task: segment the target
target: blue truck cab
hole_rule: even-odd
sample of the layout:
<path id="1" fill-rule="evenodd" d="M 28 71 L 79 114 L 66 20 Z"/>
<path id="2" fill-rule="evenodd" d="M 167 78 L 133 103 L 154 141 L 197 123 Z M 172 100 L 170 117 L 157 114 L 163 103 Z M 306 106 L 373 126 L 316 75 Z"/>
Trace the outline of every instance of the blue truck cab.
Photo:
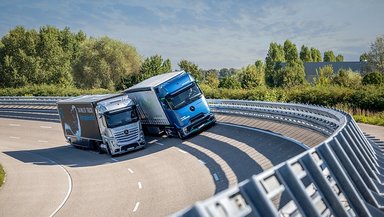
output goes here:
<path id="1" fill-rule="evenodd" d="M 143 126 L 151 133 L 159 133 L 163 131 L 169 136 L 176 136 L 183 138 L 191 134 L 200 130 L 206 126 L 214 124 L 216 120 L 210 109 L 204 96 L 200 88 L 193 77 L 188 73 L 184 71 L 178 71 L 163 74 L 152 77 L 139 83 L 124 91 L 137 104 L 139 115 L 142 121 Z"/>

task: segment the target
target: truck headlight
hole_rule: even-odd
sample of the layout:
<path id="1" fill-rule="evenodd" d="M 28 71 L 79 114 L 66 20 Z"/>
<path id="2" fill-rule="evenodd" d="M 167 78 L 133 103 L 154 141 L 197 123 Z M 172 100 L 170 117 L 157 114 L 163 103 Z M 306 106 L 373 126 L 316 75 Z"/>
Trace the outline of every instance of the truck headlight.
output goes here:
<path id="1" fill-rule="evenodd" d="M 188 131 L 187 127 L 184 127 L 183 130 L 184 134 L 187 134 Z"/>

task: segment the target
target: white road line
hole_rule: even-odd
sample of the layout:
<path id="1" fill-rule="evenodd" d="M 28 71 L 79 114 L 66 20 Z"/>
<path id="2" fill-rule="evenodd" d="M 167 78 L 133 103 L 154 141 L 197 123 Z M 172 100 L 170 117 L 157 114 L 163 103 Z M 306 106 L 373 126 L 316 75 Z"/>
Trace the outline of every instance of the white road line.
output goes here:
<path id="1" fill-rule="evenodd" d="M 9 124 L 9 126 L 18 127 L 22 125 L 19 124 Z"/>
<path id="2" fill-rule="evenodd" d="M 49 129 L 53 127 L 50 126 L 40 126 L 40 128 Z"/>
<path id="3" fill-rule="evenodd" d="M 128 170 L 132 175 L 134 172 L 132 169 L 128 168 Z"/>
<path id="4" fill-rule="evenodd" d="M 8 138 L 15 139 L 20 139 L 20 137 L 11 136 Z"/>
<path id="5" fill-rule="evenodd" d="M 147 142 L 150 144 L 155 143 L 159 140 L 154 139 L 154 140 Z"/>
<path id="6" fill-rule="evenodd" d="M 37 155 L 48 160 L 50 162 L 57 165 L 61 168 L 62 168 L 65 173 L 66 173 L 68 182 L 68 190 L 66 195 L 63 201 L 62 202 L 56 209 L 49 217 L 53 217 L 64 205 L 68 199 L 72 191 L 72 179 L 69 173 L 65 168 L 63 165 L 61 165 L 55 161 L 45 157 L 41 155 L 35 154 Z"/>
<path id="7" fill-rule="evenodd" d="M 164 144 L 157 142 L 155 143 L 159 145 L 161 146 L 164 146 Z"/>
<path id="8" fill-rule="evenodd" d="M 44 140 L 38 140 L 38 142 L 43 143 L 48 143 L 48 141 Z"/>
<path id="9" fill-rule="evenodd" d="M 245 126 L 238 125 L 234 124 L 226 123 L 220 123 L 218 124 L 229 126 L 241 128 L 250 130 L 263 133 L 270 135 L 271 135 L 282 138 L 286 140 L 288 140 L 295 143 L 305 149 L 306 150 L 311 148 L 309 147 L 303 143 L 293 139 L 286 136 L 275 133 L 268 131 L 254 128 Z"/>
<path id="10" fill-rule="evenodd" d="M 201 163 L 205 165 L 207 163 L 201 160 L 199 160 Z"/>
<path id="11" fill-rule="evenodd" d="M 138 188 L 141 189 L 142 189 L 142 183 L 140 182 L 138 182 Z"/>
<path id="12" fill-rule="evenodd" d="M 113 161 L 117 162 L 120 161 L 114 158 L 111 158 Z"/>
<path id="13" fill-rule="evenodd" d="M 219 181 L 219 178 L 217 174 L 215 173 L 214 172 L 213 176 L 215 180 L 215 181 Z"/>
<path id="14" fill-rule="evenodd" d="M 141 202 L 137 202 L 133 210 L 133 212 L 136 212 L 138 210 L 140 203 Z"/>
<path id="15" fill-rule="evenodd" d="M 178 151 L 185 154 L 189 152 L 183 151 L 185 150 L 178 149 Z"/>

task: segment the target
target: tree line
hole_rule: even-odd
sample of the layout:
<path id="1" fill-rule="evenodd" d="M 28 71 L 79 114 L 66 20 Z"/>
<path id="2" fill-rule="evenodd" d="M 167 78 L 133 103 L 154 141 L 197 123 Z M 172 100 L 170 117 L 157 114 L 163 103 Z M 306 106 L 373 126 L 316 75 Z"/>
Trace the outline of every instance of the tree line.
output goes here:
<path id="1" fill-rule="evenodd" d="M 143 59 L 134 46 L 123 42 L 106 37 L 97 38 L 89 37 L 82 31 L 73 32 L 67 27 L 61 30 L 53 26 L 43 26 L 38 30 L 28 30 L 21 26 L 17 26 L 0 39 L 0 87 L 9 87 L 13 88 L 31 85 L 53 85 L 65 87 L 75 87 L 83 89 L 102 88 L 112 90 L 119 90 L 124 89 L 145 79 L 161 73 L 172 71 L 171 60 L 162 58 L 159 54 Z M 295 44 L 287 39 L 282 45 L 275 42 L 270 43 L 269 49 L 264 61 L 258 60 L 254 63 L 240 69 L 202 70 L 194 63 L 187 60 L 181 60 L 178 64 L 179 68 L 188 71 L 201 83 L 217 88 L 242 89 L 250 89 L 262 86 L 290 88 L 294 86 L 306 84 L 303 62 L 327 62 L 344 61 L 344 57 L 340 54 L 336 55 L 332 50 L 325 51 L 323 57 L 317 48 L 302 45 L 299 53 Z M 384 63 L 384 37 L 378 37 L 372 45 L 370 51 L 361 55 L 360 60 L 367 62 L 367 78 L 361 79 L 358 74 L 349 70 L 335 72 L 328 66 L 320 69 L 314 83 L 318 85 L 336 84 L 353 86 L 365 79 L 365 83 L 379 83 L 383 81 Z"/>

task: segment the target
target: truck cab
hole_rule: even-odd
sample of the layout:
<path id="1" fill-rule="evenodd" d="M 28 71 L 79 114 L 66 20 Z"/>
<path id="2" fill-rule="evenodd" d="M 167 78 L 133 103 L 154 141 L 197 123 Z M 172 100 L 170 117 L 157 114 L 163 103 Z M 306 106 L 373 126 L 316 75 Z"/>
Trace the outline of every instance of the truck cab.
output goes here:
<path id="1" fill-rule="evenodd" d="M 96 108 L 96 113 L 98 116 L 98 120 L 103 143 L 100 147 L 106 150 L 109 154 L 113 155 L 122 153 L 139 148 L 144 147 L 145 143 L 144 135 L 142 131 L 142 127 L 137 112 L 136 107 L 132 100 L 125 95 L 118 99 L 114 98 L 98 102 Z"/>
<path id="2" fill-rule="evenodd" d="M 183 139 L 189 135 L 205 127 L 215 123 L 215 117 L 211 112 L 204 96 L 201 90 L 193 77 L 188 73 L 184 71 L 176 71 L 155 76 L 141 82 L 124 91 L 130 98 L 134 100 L 137 105 L 142 123 L 150 134 L 157 134 L 163 131 L 169 136 L 177 136 Z"/>
<path id="3" fill-rule="evenodd" d="M 201 90 L 192 76 L 188 73 L 181 73 L 180 75 L 173 78 L 158 87 L 158 95 L 165 111 L 174 126 L 165 128 L 167 134 L 176 133 L 181 138 L 201 129 L 201 128 L 214 122 L 215 122 L 214 114 L 211 113 L 205 98 Z"/>

